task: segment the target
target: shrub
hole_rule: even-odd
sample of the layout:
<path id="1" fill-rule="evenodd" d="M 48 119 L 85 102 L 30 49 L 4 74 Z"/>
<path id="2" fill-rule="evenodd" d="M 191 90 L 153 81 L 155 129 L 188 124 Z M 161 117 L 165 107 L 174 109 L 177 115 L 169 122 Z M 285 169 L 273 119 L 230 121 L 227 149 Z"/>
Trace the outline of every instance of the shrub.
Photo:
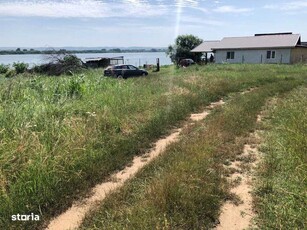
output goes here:
<path id="1" fill-rule="evenodd" d="M 24 73 L 27 69 L 29 65 L 27 63 L 19 62 L 16 63 L 15 61 L 13 64 L 13 68 L 14 67 L 17 74 Z"/>
<path id="2" fill-rule="evenodd" d="M 7 71 L 5 75 L 6 78 L 10 78 L 15 76 L 16 75 L 16 71 L 11 69 L 12 70 Z"/>
<path id="3" fill-rule="evenodd" d="M 61 56 L 51 57 L 51 62 L 37 66 L 33 67 L 32 70 L 33 72 L 45 74 L 58 76 L 62 74 L 67 74 L 72 75 L 72 73 L 74 73 L 78 72 L 83 68 L 83 64 L 81 60 L 77 57 L 75 55 L 67 54 L 68 55 Z"/>
<path id="4" fill-rule="evenodd" d="M 6 74 L 9 69 L 9 65 L 0 64 L 0 74 Z"/>

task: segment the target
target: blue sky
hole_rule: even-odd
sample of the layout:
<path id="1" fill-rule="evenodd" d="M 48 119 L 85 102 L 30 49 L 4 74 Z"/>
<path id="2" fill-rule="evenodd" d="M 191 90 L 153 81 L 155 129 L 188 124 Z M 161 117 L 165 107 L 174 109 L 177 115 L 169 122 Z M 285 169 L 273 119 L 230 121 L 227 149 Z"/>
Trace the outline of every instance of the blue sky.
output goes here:
<path id="1" fill-rule="evenodd" d="M 255 33 L 278 32 L 285 32 L 289 31 L 302 34 L 302 41 L 307 41 L 307 0 L 274 0 L 268 1 L 258 0 L 153 0 L 35 0 L 0 0 L 0 47 L 46 47 L 79 46 L 89 47 L 100 46 L 116 46 L 120 47 L 137 46 L 165 47 L 174 42 L 175 37 L 179 34 L 193 34 L 205 40 L 217 40 L 227 36 L 249 36 Z"/>

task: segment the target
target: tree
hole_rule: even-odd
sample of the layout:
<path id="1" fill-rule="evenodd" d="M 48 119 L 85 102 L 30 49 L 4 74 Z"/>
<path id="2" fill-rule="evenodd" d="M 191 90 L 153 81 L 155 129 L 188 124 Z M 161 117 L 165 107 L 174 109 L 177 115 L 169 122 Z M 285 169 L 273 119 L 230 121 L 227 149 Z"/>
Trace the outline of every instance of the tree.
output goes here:
<path id="1" fill-rule="evenodd" d="M 121 51 L 121 49 L 119 48 L 112 48 L 114 49 L 110 49 L 109 51 L 115 53 L 120 53 Z"/>
<path id="2" fill-rule="evenodd" d="M 175 43 L 174 45 L 169 45 L 169 46 L 166 52 L 169 57 L 171 58 L 172 62 L 177 64 L 178 65 L 181 59 L 186 58 L 190 58 L 194 60 L 195 62 L 199 62 L 201 59 L 202 54 L 200 53 L 195 53 L 189 52 L 204 41 L 203 40 L 193 35 L 181 35 L 176 38 Z"/>

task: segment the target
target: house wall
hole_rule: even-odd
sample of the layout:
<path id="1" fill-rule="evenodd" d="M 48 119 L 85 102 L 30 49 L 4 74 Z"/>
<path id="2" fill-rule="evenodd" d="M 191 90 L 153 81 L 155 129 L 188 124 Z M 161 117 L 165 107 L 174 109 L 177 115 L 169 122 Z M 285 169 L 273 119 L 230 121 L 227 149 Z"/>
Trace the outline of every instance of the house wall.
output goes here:
<path id="1" fill-rule="evenodd" d="M 300 63 L 307 63 L 307 48 L 300 47 L 296 47 L 296 48 L 291 49 L 291 64 Z"/>
<path id="2" fill-rule="evenodd" d="M 260 63 L 275 63 L 290 64 L 291 50 L 290 48 L 287 49 L 260 49 L 262 50 L 257 49 L 235 50 L 216 50 L 215 55 L 215 62 L 218 63 L 251 63 L 255 64 Z M 275 58 L 273 59 L 267 59 L 267 51 L 270 50 L 275 51 Z M 228 51 L 233 51 L 235 52 L 234 57 L 234 59 L 226 59 L 227 57 L 227 52 L 230 52 Z"/>

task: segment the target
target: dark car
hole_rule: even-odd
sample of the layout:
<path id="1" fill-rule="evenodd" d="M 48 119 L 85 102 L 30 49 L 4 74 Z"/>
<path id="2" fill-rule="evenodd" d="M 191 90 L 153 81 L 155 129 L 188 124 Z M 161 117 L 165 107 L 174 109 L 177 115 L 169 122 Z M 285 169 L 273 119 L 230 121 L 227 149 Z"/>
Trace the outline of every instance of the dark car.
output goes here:
<path id="1" fill-rule="evenodd" d="M 140 69 L 132 65 L 126 65 L 123 64 L 119 65 L 115 65 L 107 67 L 104 71 L 104 76 L 110 76 L 118 78 L 126 78 L 134 76 L 147 76 L 148 74 L 148 72 L 146 70 Z"/>
<path id="2" fill-rule="evenodd" d="M 179 63 L 181 65 L 179 66 L 185 67 L 195 64 L 195 62 L 191 59 L 181 59 Z"/>

